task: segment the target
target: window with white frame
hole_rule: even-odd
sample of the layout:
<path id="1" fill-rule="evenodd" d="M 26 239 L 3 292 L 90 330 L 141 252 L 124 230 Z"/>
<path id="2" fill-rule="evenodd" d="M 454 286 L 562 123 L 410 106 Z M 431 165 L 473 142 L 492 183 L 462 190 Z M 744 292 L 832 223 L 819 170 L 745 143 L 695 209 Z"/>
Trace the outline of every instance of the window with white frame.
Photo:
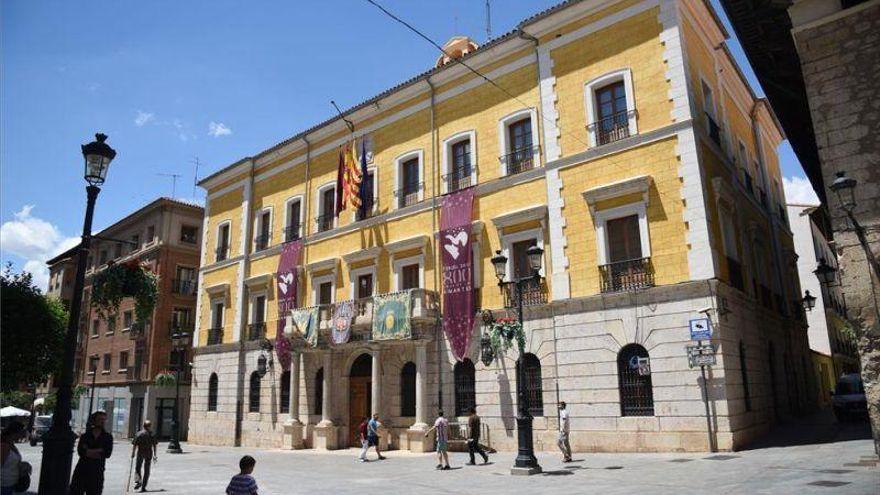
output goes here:
<path id="1" fill-rule="evenodd" d="M 265 292 L 251 294 L 250 303 L 250 315 L 249 313 L 250 322 L 248 328 L 248 340 L 259 340 L 265 337 L 266 305 L 267 297 Z"/>
<path id="2" fill-rule="evenodd" d="M 718 123 L 717 110 L 712 88 L 706 80 L 701 78 L 701 90 L 703 102 L 703 108 L 706 121 L 706 128 L 710 137 L 718 146 L 722 146 L 722 139 L 720 127 Z"/>
<path id="3" fill-rule="evenodd" d="M 335 183 L 331 183 L 323 186 L 318 189 L 318 215 L 316 219 L 317 232 L 321 232 L 329 230 L 335 227 L 335 220 L 336 196 Z"/>
<path id="4" fill-rule="evenodd" d="M 588 126 L 587 127 L 590 146 L 598 146 L 610 143 L 638 133 L 637 124 L 637 115 L 633 91 L 632 74 L 630 69 L 622 69 L 604 75 L 592 80 L 585 85 L 585 100 Z"/>
<path id="5" fill-rule="evenodd" d="M 216 300 L 212 302 L 211 309 L 211 329 L 220 329 L 223 327 L 224 313 L 224 302 L 221 300 Z"/>
<path id="6" fill-rule="evenodd" d="M 313 305 L 325 305 L 335 303 L 335 273 L 322 276 L 312 278 Z"/>
<path id="7" fill-rule="evenodd" d="M 303 211 L 302 204 L 302 196 L 297 196 L 289 199 L 285 202 L 284 237 L 284 241 L 289 242 L 301 238 L 302 213 Z"/>
<path id="8" fill-rule="evenodd" d="M 507 267 L 506 271 L 509 280 L 513 281 L 532 275 L 531 267 L 528 261 L 527 250 L 533 246 L 537 246 L 544 250 L 543 230 L 539 228 L 508 234 L 503 234 L 501 240 L 502 248 L 502 252 L 507 259 Z M 538 272 L 544 276 L 543 259 L 542 261 L 542 267 Z"/>
<path id="9" fill-rule="evenodd" d="M 272 225 L 272 208 L 264 208 L 257 213 L 255 224 L 254 247 L 254 251 L 261 251 L 267 249 L 271 243 Z"/>
<path id="10" fill-rule="evenodd" d="M 230 249 L 230 241 L 231 223 L 227 221 L 220 224 L 217 229 L 216 244 L 216 261 L 222 261 L 228 258 Z"/>
<path id="11" fill-rule="evenodd" d="M 639 202 L 619 207 L 595 211 L 594 216 L 597 233 L 598 261 L 601 278 L 601 292 L 605 293 L 629 290 L 653 285 L 653 269 L 650 262 L 651 253 L 645 202 Z"/>
<path id="12" fill-rule="evenodd" d="M 350 274 L 351 282 L 351 292 L 350 297 L 353 299 L 361 299 L 370 297 L 375 294 L 376 268 L 375 265 L 351 270 Z"/>
<path id="13" fill-rule="evenodd" d="M 511 175 L 535 168 L 539 165 L 539 147 L 534 145 L 534 140 L 538 137 L 537 121 L 535 109 L 531 108 L 515 112 L 499 120 L 499 143 L 501 143 L 501 154 L 499 158 L 501 163 L 501 175 Z"/>
<path id="14" fill-rule="evenodd" d="M 456 134 L 444 140 L 442 151 L 443 155 L 441 161 L 443 188 L 443 193 L 451 193 L 477 184 L 476 137 L 476 132 L 472 130 Z"/>
<path id="15" fill-rule="evenodd" d="M 423 154 L 422 150 L 415 150 L 402 155 L 395 159 L 396 181 L 395 194 L 397 198 L 397 208 L 401 208 L 415 204 L 423 199 L 424 190 L 423 175 Z"/>
<path id="16" fill-rule="evenodd" d="M 394 281 L 394 291 L 400 291 L 424 287 L 424 264 L 425 260 L 424 255 L 420 255 L 412 257 L 400 259 L 395 259 L 393 263 Z"/>

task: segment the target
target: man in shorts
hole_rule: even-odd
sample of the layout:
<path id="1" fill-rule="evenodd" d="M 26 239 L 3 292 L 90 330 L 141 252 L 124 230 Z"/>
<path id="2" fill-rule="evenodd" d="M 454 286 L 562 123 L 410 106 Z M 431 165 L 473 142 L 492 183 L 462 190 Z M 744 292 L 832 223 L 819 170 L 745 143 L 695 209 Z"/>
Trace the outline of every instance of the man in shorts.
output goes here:
<path id="1" fill-rule="evenodd" d="M 450 470 L 448 454 L 448 420 L 444 417 L 444 413 L 441 409 L 438 413 L 438 417 L 433 426 L 424 434 L 426 438 L 432 431 L 436 430 L 437 434 L 436 441 L 436 447 L 438 458 L 438 464 L 435 469 L 442 470 Z"/>
<path id="2" fill-rule="evenodd" d="M 380 453 L 379 438 L 379 429 L 384 428 L 379 420 L 379 413 L 374 413 L 372 418 L 367 425 L 367 434 L 368 448 L 371 446 L 375 448 L 379 460 L 383 460 L 386 458 Z"/>

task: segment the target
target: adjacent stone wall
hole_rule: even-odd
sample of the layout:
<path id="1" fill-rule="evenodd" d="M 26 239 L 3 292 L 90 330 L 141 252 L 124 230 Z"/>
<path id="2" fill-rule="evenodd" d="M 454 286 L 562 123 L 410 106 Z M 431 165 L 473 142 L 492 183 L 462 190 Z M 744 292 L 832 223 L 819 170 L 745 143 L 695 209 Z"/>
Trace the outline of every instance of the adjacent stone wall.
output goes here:
<path id="1" fill-rule="evenodd" d="M 827 188 L 834 182 L 836 172 L 845 172 L 847 176 L 857 180 L 855 217 L 866 231 L 866 240 L 875 258 L 880 256 L 880 173 L 880 39 L 880 2 L 874 1 L 839 12 L 810 27 L 795 29 L 795 39 L 801 61 L 832 219 L 835 240 L 839 254 L 840 274 L 850 319 L 861 329 L 863 336 L 859 343 L 862 365 L 875 439 L 880 431 L 880 322 L 878 316 L 880 281 L 871 273 L 865 250 L 860 243 L 834 192 Z"/>

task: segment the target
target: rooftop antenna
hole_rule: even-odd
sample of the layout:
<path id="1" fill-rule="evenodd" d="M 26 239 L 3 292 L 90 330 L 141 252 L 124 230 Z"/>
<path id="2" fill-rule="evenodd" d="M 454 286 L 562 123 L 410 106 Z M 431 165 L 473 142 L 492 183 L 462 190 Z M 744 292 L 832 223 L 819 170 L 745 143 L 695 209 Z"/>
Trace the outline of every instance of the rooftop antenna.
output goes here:
<path id="1" fill-rule="evenodd" d="M 346 118 L 345 117 L 333 99 L 330 102 L 334 107 L 338 113 L 340 117 L 345 123 L 349 129 L 352 134 L 354 133 L 354 125 L 351 121 Z"/>
<path id="2" fill-rule="evenodd" d="M 166 173 L 157 173 L 156 175 L 168 177 L 172 177 L 172 193 L 171 198 L 174 199 L 176 195 L 176 179 L 182 176 L 180 174 Z"/>
<path id="3" fill-rule="evenodd" d="M 492 38 L 491 29 L 491 11 L 490 0 L 486 0 L 486 27 L 487 41 Z"/>
<path id="4" fill-rule="evenodd" d="M 198 172 L 200 165 L 200 160 L 198 156 L 194 156 L 190 161 L 190 163 L 194 164 L 195 168 L 193 186 L 193 192 L 192 196 L 194 200 L 196 198 L 198 178 Z"/>

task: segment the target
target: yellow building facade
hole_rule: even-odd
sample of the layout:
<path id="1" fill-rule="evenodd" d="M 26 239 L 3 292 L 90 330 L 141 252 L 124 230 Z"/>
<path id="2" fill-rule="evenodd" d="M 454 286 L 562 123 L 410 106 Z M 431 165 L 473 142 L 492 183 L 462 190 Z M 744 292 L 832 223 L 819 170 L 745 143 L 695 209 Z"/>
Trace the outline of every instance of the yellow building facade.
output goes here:
<path id="1" fill-rule="evenodd" d="M 785 213 L 777 148 L 783 137 L 768 103 L 752 93 L 723 43 L 727 35 L 707 4 L 700 1 L 570 1 L 524 20 L 516 30 L 479 47 L 457 39 L 449 47 L 465 47 L 462 61 L 491 80 L 491 84 L 454 61 L 440 65 L 343 113 L 359 143 L 364 141 L 374 193 L 363 209 L 333 214 L 339 148 L 353 137 L 343 118 L 332 119 L 209 176 L 199 184 L 207 190 L 189 432 L 192 443 L 295 448 L 343 448 L 352 444 L 351 433 L 362 415 L 378 412 L 389 429 L 382 440 L 391 448 L 430 451 L 423 434 L 439 408 L 456 418 L 475 405 L 484 419 L 483 441 L 498 449 L 515 449 L 516 351 L 482 360 L 481 337 L 487 332 L 478 314 L 466 360 L 455 360 L 442 330 L 442 283 L 438 237 L 443 197 L 473 187 L 474 299 L 477 310 L 513 317 L 511 293 L 499 288 L 491 258 L 497 251 L 508 257 L 507 277 L 525 275 L 519 263 L 530 245 L 542 248 L 541 282 L 528 289 L 524 314 L 527 355 L 523 359 L 537 449 L 554 449 L 558 400 L 569 404 L 572 446 L 579 451 L 688 451 L 709 449 L 709 439 L 721 449 L 735 449 L 764 432 L 779 417 L 809 406 L 811 369 L 798 302 L 800 294 Z M 294 343 L 292 367 L 283 371 L 271 349 L 279 316 L 274 278 L 284 243 L 303 242 L 303 257 L 298 274 L 300 307 L 317 307 L 321 333 L 316 347 Z M 698 369 L 690 369 L 686 355 L 690 319 L 710 318 L 718 357 L 710 375 L 714 430 L 707 435 Z M 369 333 L 374 297 L 391 293 L 408 294 L 412 339 L 377 341 Z M 353 340 L 337 346 L 325 341 L 335 304 L 357 301 Z"/>

